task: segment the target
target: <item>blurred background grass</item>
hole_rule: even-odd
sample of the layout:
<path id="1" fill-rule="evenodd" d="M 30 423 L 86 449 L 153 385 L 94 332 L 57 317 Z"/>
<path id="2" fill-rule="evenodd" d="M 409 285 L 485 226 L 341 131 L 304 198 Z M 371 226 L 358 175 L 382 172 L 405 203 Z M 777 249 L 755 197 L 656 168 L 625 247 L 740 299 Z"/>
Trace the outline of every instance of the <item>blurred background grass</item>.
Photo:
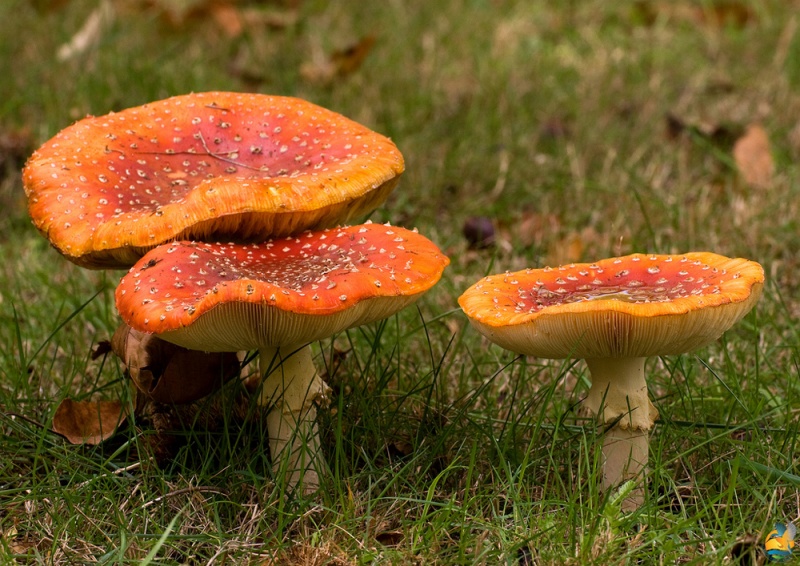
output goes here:
<path id="1" fill-rule="evenodd" d="M 151 555 L 155 563 L 453 564 L 723 563 L 771 528 L 772 521 L 798 519 L 800 470 L 794 460 L 798 398 L 798 157 L 800 153 L 800 48 L 798 2 L 741 0 L 532 3 L 512 0 L 370 2 L 298 0 L 119 0 L 105 13 L 97 0 L 6 0 L 0 9 L 0 283 L 0 555 L 22 563 L 139 562 Z M 200 406 L 167 461 L 153 466 L 153 423 L 127 423 L 116 437 L 101 447 L 72 447 L 47 430 L 60 399 L 130 398 L 117 362 L 90 353 L 117 325 L 112 292 L 121 273 L 91 272 L 74 267 L 51 249 L 28 221 L 19 171 L 32 149 L 75 120 L 186 92 L 208 90 L 252 91 L 298 96 L 340 112 L 394 139 L 408 164 L 398 189 L 370 219 L 419 228 L 454 260 L 441 283 L 415 307 L 388 321 L 316 345 L 317 361 L 334 389 L 333 410 L 321 418 L 334 472 L 333 487 L 319 499 L 284 501 L 270 479 L 262 425 L 218 408 L 241 403 L 233 386 Z M 647 504 L 635 515 L 622 515 L 609 498 L 596 492 L 596 432 L 575 410 L 589 386 L 583 363 L 519 358 L 481 340 L 456 308 L 456 297 L 482 274 L 635 252 L 677 252 L 704 250 L 761 261 L 769 279 L 757 310 L 716 344 L 695 354 L 649 361 L 651 394 L 662 417 L 654 432 Z M 766 134 L 770 164 L 764 182 L 749 182 L 733 147 L 755 125 Z M 492 224 L 495 245 L 475 250 L 461 229 L 477 215 Z M 96 14 L 106 14 L 85 48 L 64 59 L 57 55 Z"/>

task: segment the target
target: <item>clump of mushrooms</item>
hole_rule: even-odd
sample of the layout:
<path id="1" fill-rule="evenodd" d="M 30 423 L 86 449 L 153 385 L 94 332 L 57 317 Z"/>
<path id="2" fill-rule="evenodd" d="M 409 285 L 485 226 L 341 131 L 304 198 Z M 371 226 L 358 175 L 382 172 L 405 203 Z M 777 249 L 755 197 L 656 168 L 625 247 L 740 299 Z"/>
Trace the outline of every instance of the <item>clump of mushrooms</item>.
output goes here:
<path id="1" fill-rule="evenodd" d="M 649 450 L 649 435 L 658 413 L 649 398 L 645 374 L 645 361 L 649 356 L 679 354 L 693 351 L 712 343 L 753 308 L 760 296 L 765 274 L 760 264 L 740 258 L 734 259 L 706 252 L 679 255 L 650 255 L 638 254 L 601 260 L 590 264 L 574 264 L 553 268 L 535 269 L 489 276 L 474 284 L 461 295 L 459 303 L 472 325 L 490 340 L 513 352 L 545 358 L 584 358 L 589 368 L 592 384 L 584 405 L 604 429 L 602 488 L 608 488 L 640 476 L 647 465 Z M 639 507 L 643 500 L 644 492 L 639 487 L 623 504 L 628 509 Z"/>
<path id="2" fill-rule="evenodd" d="M 177 242 L 152 249 L 124 276 L 116 292 L 116 305 L 124 321 L 136 330 L 157 334 L 161 339 L 195 350 L 223 352 L 257 348 L 264 378 L 260 403 L 268 408 L 267 423 L 275 472 L 286 466 L 288 487 L 301 486 L 306 492 L 315 490 L 326 470 L 316 426 L 316 406 L 325 396 L 327 387 L 315 371 L 309 344 L 355 326 L 384 319 L 414 302 L 438 281 L 449 260 L 434 244 L 414 231 L 378 224 L 369 224 L 305 233 L 285 239 L 250 245 Z"/>
<path id="3" fill-rule="evenodd" d="M 225 92 L 206 92 L 173 97 L 102 116 L 85 118 L 59 132 L 33 154 L 22 171 L 29 212 L 35 226 L 63 256 L 80 266 L 97 269 L 129 268 L 152 247 L 177 239 L 213 241 L 261 241 L 307 230 L 334 226 L 372 211 L 391 193 L 404 169 L 403 157 L 389 139 L 339 114 L 297 98 Z M 174 371 L 137 380 L 140 367 L 150 367 L 154 356 L 167 363 L 163 355 L 177 350 L 124 325 L 117 330 L 113 344 L 142 394 L 161 402 L 187 402 L 198 398 L 219 384 L 219 375 L 232 376 L 231 370 L 202 372 L 204 384 L 196 371 L 191 386 L 164 382 L 180 374 Z M 180 352 L 180 358 L 203 365 L 211 359 L 202 353 Z"/>
<path id="4" fill-rule="evenodd" d="M 390 195 L 404 169 L 403 157 L 394 144 L 387 138 L 339 114 L 297 98 L 226 92 L 208 92 L 178 96 L 98 117 L 88 117 L 62 130 L 33 154 L 22 171 L 29 212 L 35 226 L 63 256 L 80 266 L 97 269 L 129 268 L 138 261 L 135 273 L 145 274 L 158 263 L 187 245 L 203 256 L 208 254 L 203 244 L 166 244 L 181 240 L 251 243 L 337 226 L 370 213 Z M 335 311 L 319 292 L 308 295 L 317 309 L 313 319 L 317 330 L 293 335 L 292 327 L 283 327 L 299 352 L 291 357 L 291 347 L 271 334 L 269 339 L 281 347 L 276 359 L 284 376 L 301 370 L 310 375 L 313 368 L 306 344 L 329 332 L 377 318 L 372 306 L 349 309 L 350 315 L 320 316 L 324 310 Z M 373 279 L 373 286 L 384 285 L 383 297 L 398 289 L 403 298 L 390 303 L 398 309 L 424 290 L 408 266 L 429 261 L 410 249 L 406 262 Z M 291 379 L 281 388 L 268 381 L 261 400 L 276 399 L 280 392 L 288 397 L 282 404 L 296 407 L 293 395 L 309 408 L 325 388 L 319 378 L 304 377 L 312 391 L 301 391 L 300 381 Z M 122 317 L 138 322 L 132 329 L 121 327 L 117 333 L 141 344 L 160 344 L 159 339 L 149 340 L 157 318 L 136 315 L 128 304 Z M 257 346 L 268 359 L 261 362 L 266 368 L 275 356 L 267 352 L 260 333 L 255 331 L 250 340 L 228 342 L 234 350 Z M 295 281 L 286 289 L 276 288 L 266 296 L 256 282 L 239 285 L 246 293 L 267 299 L 273 294 L 281 300 L 301 282 Z M 195 394 L 175 383 L 144 392 L 152 396 L 157 389 L 169 392 L 168 399 L 192 400 Z M 131 370 L 152 352 L 128 351 L 121 356 Z M 334 302 L 338 309 L 364 299 L 369 295 L 362 289 Z M 182 272 L 189 274 L 196 260 L 188 256 L 183 266 L 174 266 L 179 286 Z M 185 282 L 191 288 L 200 288 L 210 275 L 198 272 Z M 281 262 L 288 276 L 305 251 Z M 398 256 L 399 241 L 376 248 Z M 329 266 L 312 269 L 311 278 L 338 266 L 332 259 Z M 207 353 L 181 352 L 201 364 Z M 312 411 L 303 409 L 299 418 L 312 422 Z M 422 277 L 432 285 L 439 276 L 432 273 Z M 232 275 L 237 269 L 231 263 L 222 272 Z M 227 281 L 207 288 L 233 288 Z M 287 424 L 276 424 L 281 439 Z M 395 235 L 410 238 L 414 247 L 422 237 Z M 157 258 L 140 259 L 152 249 Z M 209 387 L 193 387 L 198 396 Z M 146 299 L 133 310 L 144 309 Z M 374 250 L 361 250 L 371 258 Z M 273 455 L 283 452 L 273 445 Z M 131 288 L 129 297 L 139 297 Z M 327 281 L 340 284 L 330 275 Z M 210 345 L 193 349 L 210 350 Z M 196 305 L 192 313 L 204 310 Z"/>

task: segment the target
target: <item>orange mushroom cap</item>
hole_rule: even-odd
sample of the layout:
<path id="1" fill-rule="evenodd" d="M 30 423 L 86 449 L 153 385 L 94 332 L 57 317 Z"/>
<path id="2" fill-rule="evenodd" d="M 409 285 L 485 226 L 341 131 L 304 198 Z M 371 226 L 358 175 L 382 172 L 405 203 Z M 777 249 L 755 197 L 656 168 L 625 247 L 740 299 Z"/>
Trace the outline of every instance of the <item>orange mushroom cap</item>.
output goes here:
<path id="1" fill-rule="evenodd" d="M 164 339 L 195 350 L 222 351 L 300 345 L 326 337 L 345 329 L 388 317 L 413 302 L 438 281 L 450 260 L 431 242 L 415 232 L 378 223 L 305 233 L 289 238 L 251 245 L 180 242 L 162 245 L 148 252 L 122 279 L 116 291 L 116 305 L 124 321 L 137 330 L 159 334 Z"/>
<path id="2" fill-rule="evenodd" d="M 492 341 L 514 352 L 548 358 L 567 358 L 641 357 L 683 353 L 699 348 L 713 341 L 745 315 L 760 298 L 765 273 L 759 264 L 745 259 L 732 259 L 712 253 L 700 252 L 682 255 L 652 255 L 638 254 L 602 260 L 591 264 L 574 264 L 554 268 L 534 269 L 485 277 L 462 294 L 458 302 L 472 324 Z"/>
<path id="3" fill-rule="evenodd" d="M 32 155 L 23 172 L 29 211 L 35 225 L 61 253 L 79 265 L 96 268 L 129 267 L 148 250 L 164 242 L 179 239 L 252 242 L 337 225 L 370 212 L 387 198 L 404 169 L 403 157 L 391 140 L 334 112 L 296 98 L 224 92 L 209 92 L 178 96 L 99 117 L 88 117 L 61 131 Z"/>

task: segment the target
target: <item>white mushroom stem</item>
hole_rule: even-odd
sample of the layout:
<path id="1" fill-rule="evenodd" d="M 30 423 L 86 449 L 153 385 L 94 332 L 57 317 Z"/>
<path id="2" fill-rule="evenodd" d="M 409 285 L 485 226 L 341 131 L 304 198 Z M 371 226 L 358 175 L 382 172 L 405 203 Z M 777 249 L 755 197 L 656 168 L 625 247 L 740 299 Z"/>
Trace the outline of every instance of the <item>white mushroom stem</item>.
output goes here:
<path id="1" fill-rule="evenodd" d="M 310 345 L 296 350 L 289 349 L 263 348 L 259 350 L 260 367 L 264 376 L 259 404 L 268 407 L 267 423 L 273 469 L 276 474 L 285 474 L 288 489 L 294 490 L 300 487 L 305 494 L 316 491 L 320 484 L 320 478 L 327 474 L 328 468 L 323 456 L 316 419 L 317 415 L 317 405 L 325 400 L 329 388 L 319 376 L 314 365 Z"/>
<path id="2" fill-rule="evenodd" d="M 597 415 L 602 427 L 615 423 L 605 434 L 603 445 L 603 475 L 601 484 L 603 489 L 612 488 L 627 480 L 639 477 L 647 467 L 649 448 L 649 434 L 659 413 L 649 399 L 644 370 L 646 358 L 595 358 L 586 360 L 591 374 L 592 385 L 583 406 L 593 415 Z M 637 508 L 643 503 L 644 491 L 640 486 L 623 503 L 623 509 L 629 510 Z"/>

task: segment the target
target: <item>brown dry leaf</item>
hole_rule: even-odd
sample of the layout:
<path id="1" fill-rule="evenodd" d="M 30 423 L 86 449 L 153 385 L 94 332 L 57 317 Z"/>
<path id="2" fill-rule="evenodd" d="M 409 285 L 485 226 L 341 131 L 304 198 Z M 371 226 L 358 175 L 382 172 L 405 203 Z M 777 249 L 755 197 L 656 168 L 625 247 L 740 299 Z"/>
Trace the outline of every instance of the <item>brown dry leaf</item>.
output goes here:
<path id="1" fill-rule="evenodd" d="M 210 12 L 211 16 L 220 29 L 230 38 L 236 38 L 244 31 L 243 18 L 239 8 L 231 3 L 225 2 L 215 2 L 210 7 Z"/>
<path id="2" fill-rule="evenodd" d="M 301 75 L 308 81 L 320 83 L 329 83 L 335 79 L 347 76 L 358 70 L 376 42 L 376 35 L 366 35 L 357 42 L 344 49 L 335 51 L 328 57 L 316 57 L 313 61 L 303 64 L 300 70 Z"/>
<path id="3" fill-rule="evenodd" d="M 112 349 L 125 365 L 132 380 L 140 392 L 148 398 L 156 402 L 182 404 L 197 400 L 213 392 L 225 382 L 239 374 L 240 364 L 237 354 L 232 352 L 222 353 L 209 353 L 190 350 L 167 342 L 154 335 L 142 333 L 121 323 L 111 340 Z"/>
<path id="4" fill-rule="evenodd" d="M 81 402 L 66 398 L 60 404 L 53 417 L 52 430 L 63 436 L 72 444 L 83 444 L 96 445 L 112 436 L 120 425 L 125 421 L 126 415 L 120 401 L 85 401 Z"/>
<path id="5" fill-rule="evenodd" d="M 754 188 L 766 188 L 771 184 L 775 169 L 768 134 L 761 125 L 753 124 L 748 127 L 743 135 L 734 143 L 733 154 L 739 172 L 747 185 Z"/>
<path id="6" fill-rule="evenodd" d="M 16 555 L 24 555 L 36 548 L 41 539 L 31 537 L 30 535 L 24 536 L 19 534 L 16 526 L 12 525 L 4 531 L 0 531 L 0 540 L 3 546 L 7 546 L 8 551 Z M 17 564 L 17 562 L 10 562 L 13 564 Z M 5 557 L 2 553 L 0 557 Z"/>

